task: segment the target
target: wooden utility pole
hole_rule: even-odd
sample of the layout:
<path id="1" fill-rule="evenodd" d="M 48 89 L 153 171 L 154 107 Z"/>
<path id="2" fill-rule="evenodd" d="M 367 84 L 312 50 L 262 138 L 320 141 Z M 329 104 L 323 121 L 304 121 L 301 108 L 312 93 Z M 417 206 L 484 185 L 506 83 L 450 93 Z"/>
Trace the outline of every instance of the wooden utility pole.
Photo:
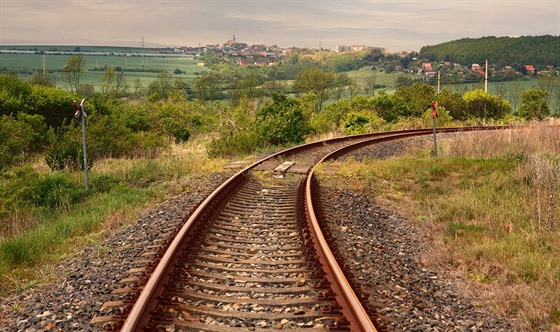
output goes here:
<path id="1" fill-rule="evenodd" d="M 488 61 L 486 58 L 485 65 L 485 91 L 487 94 L 488 90 Z"/>
<path id="2" fill-rule="evenodd" d="M 437 85 L 437 93 L 439 96 L 440 92 L 440 86 L 441 74 L 440 76 L 441 72 L 441 70 L 442 69 L 438 68 Z"/>

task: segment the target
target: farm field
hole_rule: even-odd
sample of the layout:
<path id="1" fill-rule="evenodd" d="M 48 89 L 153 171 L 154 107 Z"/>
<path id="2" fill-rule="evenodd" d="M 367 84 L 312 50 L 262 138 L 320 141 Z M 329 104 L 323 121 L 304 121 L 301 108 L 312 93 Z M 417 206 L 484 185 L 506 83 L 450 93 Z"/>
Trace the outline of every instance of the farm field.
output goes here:
<path id="1" fill-rule="evenodd" d="M 156 53 L 162 50 L 147 50 L 145 56 L 140 56 L 143 50 L 138 48 L 82 47 L 85 64 L 85 72 L 82 77 L 81 83 L 93 86 L 96 91 L 100 91 L 105 67 L 112 67 L 124 70 L 124 76 L 129 86 L 133 86 L 138 78 L 142 87 L 146 87 L 158 77 L 159 71 L 165 70 L 171 74 L 173 79 L 178 78 L 188 82 L 194 79 L 198 73 L 210 70 L 191 57 L 179 54 L 172 54 Z M 57 86 L 64 89 L 69 89 L 60 72 L 72 54 L 49 54 L 43 55 L 34 52 L 53 51 L 53 46 L 30 46 L 26 47 L 20 46 L 17 51 L 25 51 L 30 53 L 0 53 L 0 72 L 14 72 L 22 79 L 27 80 L 37 71 L 45 70 L 51 74 Z M 386 93 L 394 93 L 397 78 L 404 75 L 415 82 L 420 76 L 396 71 L 388 73 L 379 70 L 374 71 L 367 67 L 361 69 L 348 72 L 349 78 L 354 79 L 359 88 L 364 88 L 366 78 L 375 75 L 377 85 L 385 86 Z M 512 82 L 489 82 L 488 91 L 492 94 L 502 94 L 504 98 L 509 100 L 512 105 L 519 104 L 521 94 L 526 90 L 537 87 L 537 80 L 531 79 Z M 476 84 L 442 84 L 441 89 L 449 88 L 457 92 L 463 92 L 472 90 L 476 88 L 484 89 L 484 82 Z M 549 106 L 553 113 L 559 108 L 557 104 L 559 99 L 554 93 L 551 97 Z M 54 49 L 63 52 L 76 52 L 71 48 L 58 47 Z M 518 95 L 516 103 L 512 98 L 513 91 L 517 91 Z M 0 47 L 0 50 L 6 51 L 7 47 Z M 175 71 L 182 71 L 177 75 Z M 292 84 L 288 80 L 286 84 Z"/>
<path id="2" fill-rule="evenodd" d="M 85 72 L 83 76 L 83 83 L 93 85 L 97 90 L 101 85 L 101 79 L 104 72 L 103 68 L 107 66 L 124 69 L 125 77 L 130 84 L 138 78 L 139 78 L 143 86 L 146 86 L 158 77 L 158 71 L 165 70 L 172 74 L 174 78 L 180 78 L 186 80 L 191 80 L 195 78 L 196 73 L 205 71 L 209 69 L 202 66 L 198 65 L 198 61 L 189 57 L 175 57 L 153 54 L 142 56 L 108 55 L 95 55 L 83 53 L 85 61 Z M 62 69 L 71 56 L 70 54 L 52 55 L 48 54 L 44 56 L 40 54 L 14 54 L 0 53 L 0 67 L 18 73 L 18 76 L 23 79 L 29 79 L 35 72 L 43 69 L 43 62 L 47 72 L 54 76 L 57 86 L 65 88 L 65 83 L 58 71 Z M 180 70 L 185 73 L 177 74 L 173 74 L 176 69 Z M 94 69 L 101 69 L 97 71 Z"/>

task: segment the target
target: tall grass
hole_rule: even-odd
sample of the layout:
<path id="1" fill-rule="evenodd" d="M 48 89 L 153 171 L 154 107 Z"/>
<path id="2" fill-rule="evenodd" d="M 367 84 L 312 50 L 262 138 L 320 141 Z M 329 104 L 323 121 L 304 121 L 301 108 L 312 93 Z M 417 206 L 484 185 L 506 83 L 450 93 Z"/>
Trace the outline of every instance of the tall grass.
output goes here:
<path id="1" fill-rule="evenodd" d="M 221 170 L 226 160 L 208 160 L 203 143 L 195 139 L 191 142 L 171 146 L 170 151 L 154 159 L 109 159 L 98 162 L 90 172 L 90 190 L 76 200 L 73 195 L 78 192 L 83 193 L 83 176 L 80 172 L 55 174 L 35 172 L 26 168 L 24 174 L 28 174 L 23 183 L 21 177 L 14 177 L 20 182 L 0 183 L 0 188 L 8 188 L 10 184 L 17 183 L 22 189 L 11 196 L 21 204 L 21 208 L 8 210 L 0 210 L 0 245 L 0 294 L 19 287 L 26 287 L 31 284 L 38 278 L 45 278 L 41 274 L 45 266 L 72 252 L 89 242 L 88 238 L 102 236 L 104 230 L 132 221 L 142 211 L 145 204 L 153 204 L 169 195 L 174 195 L 191 189 L 197 183 L 193 180 Z M 45 170 L 41 165 L 35 165 L 36 170 Z M 35 190 L 38 188 L 43 188 L 41 196 Z"/>
<path id="2" fill-rule="evenodd" d="M 363 163 L 338 161 L 331 164 L 328 170 L 336 169 L 335 175 L 323 175 L 322 180 L 359 190 L 396 209 L 418 223 L 426 232 L 426 248 L 422 261 L 427 265 L 433 265 L 459 273 L 470 282 L 469 290 L 478 299 L 502 314 L 519 319 L 519 330 L 556 329 L 560 327 L 560 227 L 559 223 L 560 173 L 560 131 L 558 125 L 536 124 L 517 129 L 467 133 L 440 140 L 441 154 L 437 159 L 430 157 L 431 142 L 427 141 L 424 147 L 406 156 L 384 160 L 367 160 Z"/>

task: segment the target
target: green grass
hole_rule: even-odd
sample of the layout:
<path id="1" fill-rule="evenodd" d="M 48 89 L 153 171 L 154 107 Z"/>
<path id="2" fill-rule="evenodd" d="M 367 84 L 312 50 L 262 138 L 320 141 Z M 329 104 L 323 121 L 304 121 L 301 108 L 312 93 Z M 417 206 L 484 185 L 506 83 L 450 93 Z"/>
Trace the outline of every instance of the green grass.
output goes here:
<path id="1" fill-rule="evenodd" d="M 201 182 L 209 174 L 220 171 L 227 161 L 222 159 L 208 160 L 201 138 L 177 145 L 173 144 L 167 153 L 161 155 L 154 159 L 115 159 L 99 160 L 90 171 L 90 192 L 78 202 L 69 202 L 61 206 L 57 204 L 34 206 L 32 202 L 27 202 L 21 209 L 1 218 L 0 223 L 11 223 L 18 232 L 0 233 L 0 295 L 13 290 L 26 288 L 48 279 L 50 267 L 64 257 L 89 244 L 94 243 L 108 231 L 133 221 L 147 207 L 163 200 L 166 196 L 181 193 L 187 190 L 198 190 Z M 61 183 L 83 185 L 83 174 L 79 172 L 57 172 L 53 178 L 44 165 L 35 165 L 35 168 L 44 170 L 35 176 L 41 179 L 56 178 L 55 184 Z M 8 181 L 1 177 L 0 181 Z"/>
<path id="2" fill-rule="evenodd" d="M 44 259 L 48 255 L 59 248 L 69 239 L 88 234 L 92 232 L 110 215 L 114 213 L 124 206 L 136 206 L 146 202 L 154 194 L 149 190 L 144 190 L 120 186 L 115 188 L 108 193 L 94 196 L 70 211 L 69 213 L 56 215 L 50 220 L 20 235 L 5 240 L 0 243 L 0 275 L 8 272 L 15 266 L 23 264 L 33 264 Z"/>
<path id="3" fill-rule="evenodd" d="M 412 79 L 417 79 L 418 77 L 414 75 L 410 74 L 405 74 L 401 72 L 395 72 L 387 73 L 378 70 L 376 71 L 371 70 L 369 67 L 365 67 L 358 70 L 352 71 L 348 73 L 349 78 L 354 79 L 357 85 L 361 87 L 365 86 L 365 79 L 370 76 L 375 75 L 376 79 L 375 83 L 379 85 L 384 85 L 386 86 L 385 90 L 389 93 L 395 92 L 395 80 L 400 76 L 404 75 Z"/>

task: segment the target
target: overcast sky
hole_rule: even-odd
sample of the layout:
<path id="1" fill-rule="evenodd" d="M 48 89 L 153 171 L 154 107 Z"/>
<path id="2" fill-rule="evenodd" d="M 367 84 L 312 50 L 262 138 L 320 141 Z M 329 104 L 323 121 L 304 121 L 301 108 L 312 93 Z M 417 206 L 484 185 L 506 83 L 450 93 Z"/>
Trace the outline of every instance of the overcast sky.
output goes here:
<path id="1" fill-rule="evenodd" d="M 145 47 L 172 46 L 193 46 L 209 44 L 222 44 L 235 34 L 237 41 L 253 44 L 337 49 L 337 45 L 361 44 L 388 48 L 390 52 L 405 51 L 419 51 L 420 47 L 468 37 L 499 36 L 560 35 L 560 0 L 432 0 L 420 1 L 388 0 L 382 1 L 306 0 L 63 0 L 0 0 L 0 45 L 22 44 L 27 45 L 101 45 L 142 46 L 143 37 Z"/>

